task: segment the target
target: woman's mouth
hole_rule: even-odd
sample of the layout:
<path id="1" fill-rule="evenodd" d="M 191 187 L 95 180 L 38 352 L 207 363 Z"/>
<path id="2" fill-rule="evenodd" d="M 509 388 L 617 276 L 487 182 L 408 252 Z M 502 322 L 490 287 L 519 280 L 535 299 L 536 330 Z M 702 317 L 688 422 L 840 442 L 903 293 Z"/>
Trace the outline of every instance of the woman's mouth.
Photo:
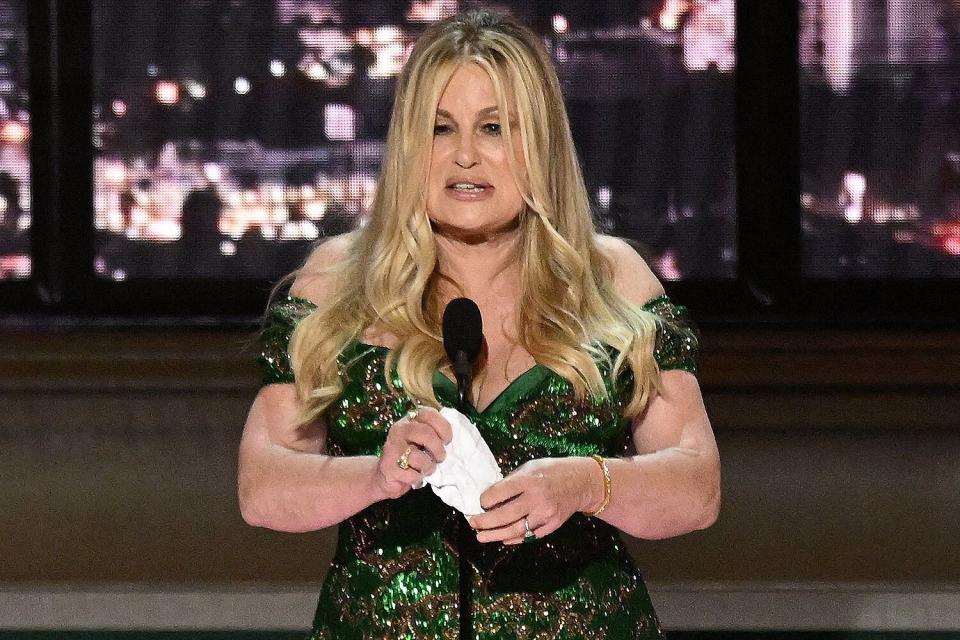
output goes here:
<path id="1" fill-rule="evenodd" d="M 473 182 L 461 181 L 448 184 L 447 188 L 460 192 L 471 193 L 479 193 L 490 187 L 488 184 L 480 182 Z"/>
<path id="2" fill-rule="evenodd" d="M 458 181 L 449 183 L 445 189 L 449 195 L 455 199 L 462 200 L 469 200 L 481 198 L 489 195 L 494 189 L 491 185 L 480 182 Z"/>

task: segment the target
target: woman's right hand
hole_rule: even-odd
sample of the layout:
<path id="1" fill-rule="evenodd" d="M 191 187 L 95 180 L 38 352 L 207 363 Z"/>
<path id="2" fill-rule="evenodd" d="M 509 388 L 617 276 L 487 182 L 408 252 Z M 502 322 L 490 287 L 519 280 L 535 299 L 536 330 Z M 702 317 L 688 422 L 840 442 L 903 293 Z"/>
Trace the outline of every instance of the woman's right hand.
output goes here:
<path id="1" fill-rule="evenodd" d="M 406 415 L 390 427 L 375 473 L 375 482 L 378 493 L 387 498 L 395 499 L 403 495 L 413 487 L 421 484 L 424 476 L 431 474 L 437 466 L 445 457 L 444 445 L 452 441 L 452 428 L 446 419 L 435 409 L 428 407 L 419 407 L 415 416 Z M 397 461 L 410 448 L 407 456 L 408 468 L 402 470 Z"/>

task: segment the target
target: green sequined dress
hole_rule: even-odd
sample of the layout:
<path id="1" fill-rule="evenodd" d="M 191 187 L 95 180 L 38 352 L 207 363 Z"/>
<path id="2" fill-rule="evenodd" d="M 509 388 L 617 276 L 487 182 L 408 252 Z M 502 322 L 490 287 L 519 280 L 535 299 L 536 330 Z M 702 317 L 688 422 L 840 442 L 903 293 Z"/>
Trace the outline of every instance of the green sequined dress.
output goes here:
<path id="1" fill-rule="evenodd" d="M 472 621 L 476 640 L 662 638 L 660 627 L 640 573 L 626 551 L 616 529 L 601 520 L 576 514 L 555 532 L 529 545 L 475 544 L 468 554 L 472 583 Z M 321 591 L 310 640 L 453 639 L 458 638 L 459 563 L 456 531 L 464 515 L 444 504 L 427 486 L 396 499 L 377 502 L 341 524 L 335 556 Z M 495 455 L 504 475 L 533 458 L 592 455 L 623 456 L 627 450 L 629 433 L 622 412 L 633 388 L 629 371 L 610 384 L 608 399 L 577 401 L 568 382 L 539 363 L 515 379 L 485 410 L 469 414 Z M 341 399 L 328 410 L 328 454 L 342 456 L 379 454 L 390 426 L 412 406 L 394 372 L 395 389 L 386 384 L 383 371 L 387 348 L 352 342 L 342 353 L 345 386 Z M 698 335 L 684 307 L 675 305 L 663 294 L 643 307 L 659 316 L 655 356 L 661 370 L 680 369 L 696 373 Z M 265 384 L 294 382 L 286 351 L 293 327 L 315 307 L 309 300 L 288 296 L 268 309 L 259 361 Z M 433 386 L 442 405 L 456 406 L 456 384 L 436 371 Z"/>

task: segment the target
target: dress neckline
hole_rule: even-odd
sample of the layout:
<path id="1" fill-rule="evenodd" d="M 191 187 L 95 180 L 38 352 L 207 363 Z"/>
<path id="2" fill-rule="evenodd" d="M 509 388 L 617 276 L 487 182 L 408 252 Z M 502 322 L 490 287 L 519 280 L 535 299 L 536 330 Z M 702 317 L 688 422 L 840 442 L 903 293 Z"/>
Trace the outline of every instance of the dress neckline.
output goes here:
<path id="1" fill-rule="evenodd" d="M 480 411 L 471 406 L 472 413 L 482 418 L 497 413 L 503 406 L 520 397 L 535 387 L 554 372 L 540 363 L 535 362 L 532 366 L 525 370 L 512 380 Z M 457 406 L 457 384 L 438 370 L 434 368 L 433 375 L 433 387 L 439 397 L 447 401 L 452 406 Z M 348 345 L 358 349 L 387 353 L 393 350 L 385 345 L 372 344 L 353 339 Z"/>
<path id="2" fill-rule="evenodd" d="M 557 375 L 554 371 L 543 365 L 536 363 L 516 377 L 480 412 L 471 406 L 471 411 L 478 417 L 485 417 L 494 413 L 504 405 L 526 393 L 551 375 Z M 433 373 L 433 384 L 435 392 L 452 406 L 457 406 L 457 384 L 435 369 Z M 353 338 L 344 349 L 352 347 L 385 352 L 393 351 L 390 347 L 366 343 Z M 669 295 L 664 292 L 650 299 L 640 307 L 646 311 L 650 311 L 662 302 L 670 303 Z M 316 304 L 310 299 L 287 294 L 286 301 L 304 306 L 310 309 L 316 309 Z"/>

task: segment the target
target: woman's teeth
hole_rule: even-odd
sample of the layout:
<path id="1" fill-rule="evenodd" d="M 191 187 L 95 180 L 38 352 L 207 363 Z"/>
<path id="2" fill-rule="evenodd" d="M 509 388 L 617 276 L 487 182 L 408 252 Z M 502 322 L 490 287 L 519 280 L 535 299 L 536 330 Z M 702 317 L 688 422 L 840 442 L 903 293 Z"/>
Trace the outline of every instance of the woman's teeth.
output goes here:
<path id="1" fill-rule="evenodd" d="M 485 190 L 485 187 L 478 186 L 471 183 L 457 183 L 450 187 L 457 191 L 468 192 L 479 192 Z"/>

